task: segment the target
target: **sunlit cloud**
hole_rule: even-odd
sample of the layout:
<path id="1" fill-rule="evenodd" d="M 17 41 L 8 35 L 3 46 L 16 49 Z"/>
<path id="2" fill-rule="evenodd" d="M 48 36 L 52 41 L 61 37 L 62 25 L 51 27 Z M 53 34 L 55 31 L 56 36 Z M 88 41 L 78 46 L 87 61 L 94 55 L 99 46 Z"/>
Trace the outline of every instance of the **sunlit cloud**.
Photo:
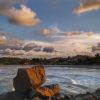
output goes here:
<path id="1" fill-rule="evenodd" d="M 46 29 L 42 29 L 40 32 L 40 34 L 41 34 L 48 37 L 53 35 L 55 32 L 54 30 L 45 28 Z"/>
<path id="2" fill-rule="evenodd" d="M 37 16 L 36 12 L 32 11 L 32 9 L 27 7 L 28 6 L 24 5 L 26 0 L 0 0 L 0 15 L 3 15 L 7 17 L 9 22 L 14 24 L 26 26 L 34 26 L 40 23 L 40 19 L 38 18 L 37 17 Z M 20 8 L 18 9 L 14 7 L 17 3 L 18 4 L 20 5 Z"/>
<path id="3" fill-rule="evenodd" d="M 22 3 L 23 4 L 27 1 L 25 0 L 0 0 L 0 14 L 4 14 L 6 10 L 7 12 L 9 8 L 13 6 L 13 5 L 17 3 Z"/>
<path id="4" fill-rule="evenodd" d="M 91 32 L 74 31 L 70 32 L 66 32 L 62 33 L 63 36 L 58 38 L 56 38 L 56 41 L 50 42 L 45 42 L 37 40 L 22 40 L 15 38 L 10 38 L 10 39 L 4 36 L 1 36 L 0 39 L 0 58 L 1 56 L 8 57 L 39 57 L 64 57 L 77 55 L 81 54 L 79 55 L 93 55 L 96 53 L 92 50 L 96 50 L 95 51 L 99 49 L 100 47 L 99 42 L 100 44 L 100 35 L 99 33 Z M 61 34 L 58 34 L 58 36 L 61 35 Z M 6 41 L 7 42 L 2 42 L 2 41 Z"/>
<path id="5" fill-rule="evenodd" d="M 70 55 L 68 56 L 73 55 L 71 56 L 79 54 L 81 55 L 82 54 L 86 55 L 84 54 L 88 55 L 86 54 L 93 55 L 92 48 L 91 47 L 99 42 L 100 42 L 100 37 L 99 33 L 89 32 L 81 32 L 77 31 L 73 32 L 74 31 L 70 32 L 65 32 L 65 37 L 61 37 L 61 39 L 55 42 L 55 47 L 56 49 L 61 51 L 62 52 L 64 53 L 62 54 L 63 56 Z"/>
<path id="6" fill-rule="evenodd" d="M 57 37 L 55 35 L 59 33 L 63 33 L 63 31 L 61 31 L 58 27 L 54 26 L 52 26 L 48 28 L 44 28 L 39 30 L 34 31 L 33 34 L 42 35 L 40 36 L 49 37 L 55 37 L 53 36 Z"/>
<path id="7" fill-rule="evenodd" d="M 83 13 L 89 12 L 95 10 L 99 10 L 100 8 L 100 0 L 82 0 L 85 2 L 82 2 L 78 8 L 74 9 L 74 13 L 75 13 L 79 15 Z"/>
<path id="8" fill-rule="evenodd" d="M 39 22 L 40 24 L 40 19 L 36 18 L 36 13 L 29 8 L 24 5 L 23 6 L 22 4 L 20 9 L 16 9 L 13 7 L 7 10 L 4 14 L 4 15 L 8 17 L 9 22 L 11 22 L 11 23 L 25 26 L 34 26 L 38 24 Z"/>
<path id="9" fill-rule="evenodd" d="M 80 35 L 81 33 L 82 32 L 74 31 L 72 32 L 65 32 L 66 37 L 67 36 L 71 36 Z"/>
<path id="10" fill-rule="evenodd" d="M 2 45 L 6 43 L 6 37 L 4 36 L 0 36 L 0 45 Z"/>
<path id="11" fill-rule="evenodd" d="M 13 38 L 9 39 L 4 36 L 3 36 L 1 37 L 0 38 L 0 58 L 1 56 L 4 57 L 19 57 L 23 58 L 26 57 L 24 58 L 29 57 L 40 57 L 40 56 L 44 57 L 49 56 L 47 57 L 52 57 L 55 53 L 56 49 L 55 51 L 54 45 L 50 43 L 46 43 L 41 41 L 29 40 L 20 40 L 16 38 Z M 5 45 L 3 41 L 6 40 Z"/>

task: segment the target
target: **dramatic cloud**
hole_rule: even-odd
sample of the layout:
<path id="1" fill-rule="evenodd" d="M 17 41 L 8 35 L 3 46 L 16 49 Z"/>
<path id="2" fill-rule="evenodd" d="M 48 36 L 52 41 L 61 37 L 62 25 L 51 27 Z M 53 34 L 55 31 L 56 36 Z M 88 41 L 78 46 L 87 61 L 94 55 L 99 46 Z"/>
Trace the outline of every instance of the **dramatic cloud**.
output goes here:
<path id="1" fill-rule="evenodd" d="M 74 10 L 74 13 L 79 14 L 79 15 L 83 13 L 84 13 L 95 10 L 99 10 L 100 8 L 100 0 L 82 0 L 85 1 L 81 3 L 79 7 Z"/>
<path id="2" fill-rule="evenodd" d="M 41 51 L 42 46 L 38 45 L 37 45 L 34 43 L 29 43 L 23 47 L 23 50 L 28 51 L 32 50 L 37 51 Z"/>
<path id="3" fill-rule="evenodd" d="M 100 42 L 100 37 L 99 33 L 87 32 L 79 32 L 75 31 L 77 32 L 67 32 L 63 33 L 65 34 L 65 37 L 61 37 L 61 39 L 57 41 L 55 41 L 55 46 L 56 50 L 57 50 L 61 51 L 63 56 L 70 55 L 68 56 L 73 55 L 71 56 L 79 54 L 85 54 L 83 55 L 87 54 L 85 55 L 89 54 L 87 55 L 93 55 L 92 48 L 91 49 L 92 45 L 98 44 L 96 43 Z"/>
<path id="4" fill-rule="evenodd" d="M 7 17 L 9 22 L 14 24 L 28 26 L 33 26 L 37 25 L 40 21 L 40 19 L 38 19 L 36 13 L 35 12 L 31 10 L 31 8 L 26 7 L 28 6 L 22 5 L 24 4 L 26 0 L 0 0 L 0 15 L 3 15 Z M 17 10 L 14 6 L 17 4 L 21 5 L 22 6 L 18 9 Z"/>
<path id="5" fill-rule="evenodd" d="M 41 57 L 39 56 L 46 57 L 53 57 L 55 53 L 54 45 L 52 44 L 39 41 L 29 40 L 19 40 L 15 38 L 11 39 L 6 38 L 5 36 L 1 36 L 0 39 L 0 57 L 19 57 L 23 58 L 24 57 Z M 6 42 L 4 43 L 3 41 L 5 40 Z"/>
<path id="6" fill-rule="evenodd" d="M 36 13 L 29 8 L 28 9 L 25 5 L 21 5 L 21 8 L 19 9 L 15 9 L 14 7 L 9 9 L 8 10 L 4 12 L 4 15 L 8 17 L 9 22 L 20 25 L 29 26 L 33 26 L 37 25 L 40 21 L 40 19 L 36 18 Z"/>
<path id="7" fill-rule="evenodd" d="M 63 57 L 77 55 L 81 54 L 82 55 L 94 55 L 96 51 L 100 51 L 99 48 L 100 50 L 100 35 L 99 33 L 89 32 L 85 32 L 74 31 L 70 32 L 66 32 L 62 33 L 63 37 L 57 38 L 55 39 L 57 40 L 50 43 L 51 42 L 45 42 L 33 40 L 21 40 L 14 38 L 10 38 L 10 39 L 4 36 L 0 36 L 0 58 L 1 56 L 4 57 L 49 57 L 47 58 L 52 57 Z M 60 35 L 59 33 L 58 36 Z M 1 42 L 4 41 L 6 42 Z"/>

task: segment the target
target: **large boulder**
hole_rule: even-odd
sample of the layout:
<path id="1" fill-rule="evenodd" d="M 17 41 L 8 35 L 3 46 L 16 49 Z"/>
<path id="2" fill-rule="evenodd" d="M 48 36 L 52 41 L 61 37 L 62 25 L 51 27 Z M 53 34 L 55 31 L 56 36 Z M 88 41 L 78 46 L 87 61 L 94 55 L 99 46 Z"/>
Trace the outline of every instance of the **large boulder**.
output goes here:
<path id="1" fill-rule="evenodd" d="M 35 66 L 31 68 L 22 68 L 18 69 L 18 71 L 17 75 L 14 79 L 13 81 L 13 85 L 15 89 L 15 91 L 19 92 L 17 93 L 22 93 L 22 94 L 26 92 L 27 91 L 32 90 L 30 89 L 35 89 L 39 87 L 45 82 L 46 78 L 44 67 L 40 65 L 36 65 L 38 66 Z"/>

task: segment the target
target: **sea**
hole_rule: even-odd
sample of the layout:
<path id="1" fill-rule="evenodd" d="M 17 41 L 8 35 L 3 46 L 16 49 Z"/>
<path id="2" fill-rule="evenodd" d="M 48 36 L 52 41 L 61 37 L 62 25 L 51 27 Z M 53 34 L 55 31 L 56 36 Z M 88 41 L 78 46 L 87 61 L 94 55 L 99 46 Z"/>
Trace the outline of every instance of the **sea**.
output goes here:
<path id="1" fill-rule="evenodd" d="M 68 94 L 69 93 L 76 94 L 88 92 L 92 92 L 96 90 L 98 88 L 100 88 L 100 71 L 99 66 L 96 66 L 97 67 L 96 69 L 94 64 L 93 66 L 92 64 L 92 68 L 85 65 L 77 65 L 79 66 L 75 65 L 44 65 L 45 67 L 46 74 L 47 76 L 46 83 L 42 84 L 44 85 L 51 84 L 59 84 L 61 89 L 61 92 L 64 93 Z M 13 85 L 13 78 L 16 76 L 18 68 L 22 68 L 33 67 L 33 65 L 21 66 L 23 65 L 0 65 L 0 94 L 7 92 L 12 91 L 14 90 Z"/>

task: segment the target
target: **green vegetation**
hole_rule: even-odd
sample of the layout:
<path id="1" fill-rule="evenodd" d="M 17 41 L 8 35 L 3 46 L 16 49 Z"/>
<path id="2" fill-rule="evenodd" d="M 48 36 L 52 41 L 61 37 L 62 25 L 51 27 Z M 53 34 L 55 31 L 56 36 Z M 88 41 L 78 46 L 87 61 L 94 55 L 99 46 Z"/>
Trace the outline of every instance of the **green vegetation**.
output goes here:
<path id="1" fill-rule="evenodd" d="M 24 65 L 28 64 L 26 65 L 31 64 L 31 65 L 34 64 L 39 64 L 54 65 L 100 65 L 100 55 L 98 54 L 97 54 L 93 57 L 85 55 L 79 55 L 71 57 L 64 58 L 60 58 L 62 57 L 48 59 L 44 58 L 36 58 L 28 59 L 22 58 L 24 59 L 20 58 L 4 58 L 6 57 L 0 58 L 0 64 L 7 65 L 15 65 L 26 64 Z"/>

